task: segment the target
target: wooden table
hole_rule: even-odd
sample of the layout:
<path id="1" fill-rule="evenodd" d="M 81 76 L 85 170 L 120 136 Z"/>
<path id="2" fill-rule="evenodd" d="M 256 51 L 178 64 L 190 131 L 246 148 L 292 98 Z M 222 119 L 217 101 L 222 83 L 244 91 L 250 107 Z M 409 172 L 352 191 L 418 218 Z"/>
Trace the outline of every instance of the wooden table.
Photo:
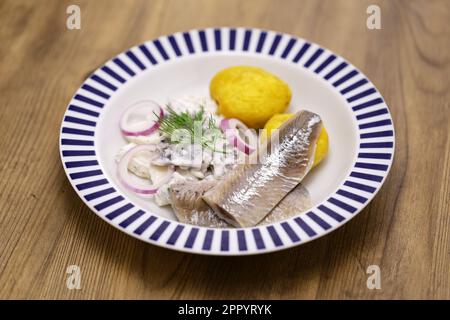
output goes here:
<path id="1" fill-rule="evenodd" d="M 240 299 L 357 299 L 450 298 L 450 1 L 393 1 L 327 0 L 323 1 L 227 0 L 115 1 L 2 0 L 0 6 L 0 298 L 84 298 Z M 394 119 L 397 143 L 393 168 L 382 190 L 364 211 L 343 227 L 323 238 L 289 250 L 267 255 L 244 257 L 214 257 L 190 255 L 152 246 L 130 237 L 102 221 L 86 207 L 69 185 L 59 158 L 58 139 L 61 120 L 69 99 L 88 74 L 111 57 L 130 47 L 163 34 L 210 26 L 247 26 L 271 29 L 300 36 L 321 44 L 347 58 L 369 76 L 387 101 Z M 81 7 L 81 30 L 66 29 L 66 7 L 74 2 Z M 381 6 L 381 31 L 366 28 L 367 8 L 371 3 Z M 68 290 L 66 268 L 73 264 L 81 267 L 81 290 Z M 369 290 L 366 285 L 368 265 L 380 265 L 381 290 Z"/>

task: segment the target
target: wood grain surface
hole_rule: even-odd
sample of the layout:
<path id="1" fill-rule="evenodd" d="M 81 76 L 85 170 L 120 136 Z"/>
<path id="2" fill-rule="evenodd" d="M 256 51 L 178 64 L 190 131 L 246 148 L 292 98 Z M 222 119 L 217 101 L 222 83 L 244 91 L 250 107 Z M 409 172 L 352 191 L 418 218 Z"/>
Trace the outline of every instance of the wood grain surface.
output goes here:
<path id="1" fill-rule="evenodd" d="M 36 0 L 1 0 L 0 5 L 0 298 L 9 299 L 209 299 L 386 299 L 425 298 L 450 299 L 450 1 L 391 1 L 329 0 L 319 1 L 257 0 L 161 0 L 141 1 L 98 0 L 80 1 Z M 60 124 L 68 102 L 85 77 L 105 61 L 132 46 L 161 35 L 183 30 L 211 26 L 243 26 L 264 28 L 293 34 L 318 43 L 345 57 L 366 74 L 379 89 L 390 107 L 396 130 L 396 155 L 391 173 L 379 194 L 355 219 L 331 234 L 307 244 L 277 253 L 246 257 L 214 257 L 190 255 L 159 248 L 129 237 L 101 220 L 86 207 L 69 185 L 59 158 L 58 141 Z M 370 30 L 366 28 L 367 8 L 371 3 L 381 6 L 382 30 Z M 66 7 L 77 3 L 81 9 L 81 30 L 67 30 L 66 25 Z M 381 269 L 381 290 L 369 290 L 366 285 L 368 265 L 379 265 Z M 81 267 L 81 290 L 68 290 L 66 268 L 73 264 Z"/>

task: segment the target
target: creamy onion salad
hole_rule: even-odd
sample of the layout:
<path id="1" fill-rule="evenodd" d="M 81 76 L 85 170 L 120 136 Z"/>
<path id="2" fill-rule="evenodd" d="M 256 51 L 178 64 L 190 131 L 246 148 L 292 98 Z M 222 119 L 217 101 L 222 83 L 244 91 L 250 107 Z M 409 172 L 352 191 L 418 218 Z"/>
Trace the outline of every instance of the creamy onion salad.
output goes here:
<path id="1" fill-rule="evenodd" d="M 226 119 L 217 114 L 217 107 L 214 101 L 206 97 L 184 96 L 185 97 L 170 99 L 166 106 L 162 106 L 151 100 L 138 101 L 129 106 L 122 115 L 120 122 L 120 128 L 123 136 L 128 143 L 119 150 L 116 156 L 118 167 L 117 173 L 119 180 L 124 187 L 140 195 L 151 195 L 158 206 L 170 205 L 169 189 L 172 184 L 187 181 L 210 180 L 220 179 L 232 169 L 239 159 L 252 153 L 257 148 L 257 136 L 255 132 L 249 129 L 240 121 L 236 119 Z"/>

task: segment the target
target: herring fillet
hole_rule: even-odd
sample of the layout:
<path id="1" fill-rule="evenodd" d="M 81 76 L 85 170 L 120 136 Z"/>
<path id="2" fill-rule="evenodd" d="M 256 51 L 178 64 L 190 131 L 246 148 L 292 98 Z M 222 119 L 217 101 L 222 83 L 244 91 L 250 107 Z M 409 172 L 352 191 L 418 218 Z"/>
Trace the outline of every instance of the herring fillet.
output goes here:
<path id="1" fill-rule="evenodd" d="M 172 207 L 176 215 L 180 222 L 206 227 L 225 228 L 230 228 L 234 227 L 218 217 L 214 211 L 203 201 L 202 197 L 203 193 L 212 188 L 218 182 L 214 181 L 196 181 L 194 182 L 188 182 L 178 183 L 171 186 L 170 196 L 172 203 Z M 264 225 L 287 219 L 309 209 L 312 205 L 308 190 L 300 183 L 280 201 L 277 205 L 258 225 Z"/>
<path id="2" fill-rule="evenodd" d="M 269 224 L 280 221 L 285 220 L 294 216 L 311 208 L 312 204 L 309 192 L 302 184 L 299 184 L 282 199 L 276 206 L 258 225 L 264 225 Z"/>
<path id="3" fill-rule="evenodd" d="M 207 227 L 214 227 L 218 228 L 233 227 L 217 216 L 213 210 L 206 204 L 202 198 L 202 195 L 216 184 L 216 181 L 196 181 L 194 182 L 186 182 L 174 184 L 170 188 L 170 198 L 174 212 L 180 222 Z"/>
<path id="4" fill-rule="evenodd" d="M 279 143 L 277 143 L 277 135 L 273 135 L 267 145 L 267 153 L 263 149 L 258 155 L 258 161 L 244 164 L 238 164 L 234 170 L 223 180 L 204 194 L 203 198 L 216 213 L 220 217 L 229 223 L 237 227 L 247 227 L 254 226 L 264 219 L 271 210 L 293 189 L 301 182 L 312 166 L 317 140 L 322 128 L 322 121 L 318 115 L 309 111 L 304 110 L 294 114 L 296 115 L 279 128 Z"/>

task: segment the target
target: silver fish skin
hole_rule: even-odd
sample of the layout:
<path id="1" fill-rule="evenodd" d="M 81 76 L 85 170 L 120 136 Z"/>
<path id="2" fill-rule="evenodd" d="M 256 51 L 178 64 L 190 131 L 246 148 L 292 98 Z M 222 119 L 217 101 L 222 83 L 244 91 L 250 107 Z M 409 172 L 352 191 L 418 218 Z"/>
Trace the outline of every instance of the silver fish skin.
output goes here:
<path id="1" fill-rule="evenodd" d="M 280 127 L 278 137 L 276 134 L 272 136 L 265 149 L 261 150 L 257 155 L 259 161 L 242 164 L 238 164 L 234 170 L 224 179 L 204 194 L 203 198 L 219 217 L 236 227 L 250 227 L 256 225 L 267 216 L 272 209 L 293 189 L 300 183 L 312 167 L 317 140 L 322 129 L 322 122 L 320 116 L 310 111 L 302 110 Z"/>
<path id="2" fill-rule="evenodd" d="M 181 222 L 199 226 L 221 228 L 232 228 L 233 226 L 220 218 L 216 214 L 203 200 L 202 196 L 205 192 L 213 187 L 218 181 L 197 181 L 193 182 L 185 182 L 172 185 L 170 193 L 173 208 L 178 219 Z M 272 223 L 287 219 L 297 215 L 302 212 L 312 207 L 312 204 L 308 190 L 301 184 L 299 184 L 281 200 L 278 204 L 258 225 L 263 225 Z"/>
<path id="3" fill-rule="evenodd" d="M 202 198 L 203 194 L 214 186 L 218 182 L 214 181 L 202 181 L 186 182 L 174 184 L 170 187 L 170 196 L 172 207 L 179 221 L 184 223 L 201 226 L 208 227 L 222 228 L 233 227 L 217 216 L 214 211 L 206 204 Z"/>
<path id="4" fill-rule="evenodd" d="M 312 203 L 309 192 L 302 184 L 299 184 L 282 199 L 276 206 L 258 225 L 264 225 L 269 224 L 280 221 L 293 217 L 311 208 L 312 207 Z"/>

